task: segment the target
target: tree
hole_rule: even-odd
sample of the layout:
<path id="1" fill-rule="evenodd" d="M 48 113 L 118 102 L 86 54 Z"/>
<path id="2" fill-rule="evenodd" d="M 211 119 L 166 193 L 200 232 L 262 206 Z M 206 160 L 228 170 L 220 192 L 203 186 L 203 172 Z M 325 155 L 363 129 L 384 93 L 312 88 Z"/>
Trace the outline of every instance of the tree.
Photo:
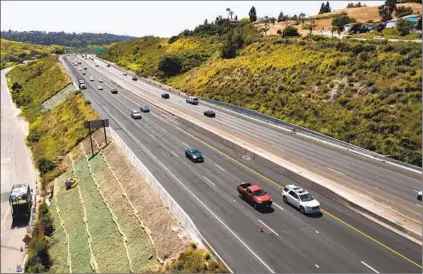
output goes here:
<path id="1" fill-rule="evenodd" d="M 277 22 L 278 21 L 279 22 L 284 21 L 285 17 L 282 11 L 281 11 L 279 15 L 278 16 Z"/>
<path id="2" fill-rule="evenodd" d="M 398 8 L 397 7 L 396 13 L 395 11 L 396 17 L 401 18 L 401 17 L 413 14 L 413 9 L 410 7 L 406 7 L 402 6 Z"/>
<path id="3" fill-rule="evenodd" d="M 397 9 L 396 5 L 397 1 L 395 0 L 386 0 L 385 4 L 381 6 L 378 7 L 379 13 L 383 22 L 385 22 L 392 19 L 392 12 L 396 11 Z"/>
<path id="4" fill-rule="evenodd" d="M 229 11 L 230 18 L 232 21 L 233 18 L 233 14 L 235 13 L 231 10 L 232 11 Z"/>
<path id="5" fill-rule="evenodd" d="M 296 28 L 292 26 L 288 26 L 283 30 L 282 34 L 282 38 L 289 37 L 298 37 L 300 36 L 298 32 L 297 28 Z"/>
<path id="6" fill-rule="evenodd" d="M 331 8 L 328 1 L 326 3 L 325 9 L 325 13 L 331 12 Z"/>
<path id="7" fill-rule="evenodd" d="M 347 15 L 342 15 L 335 17 L 332 21 L 332 26 L 333 26 L 337 28 L 339 32 L 343 31 L 345 25 L 351 23 L 355 23 L 356 21 L 356 19 L 348 17 Z"/>
<path id="8" fill-rule="evenodd" d="M 238 21 L 238 16 L 236 14 L 234 20 Z"/>
<path id="9" fill-rule="evenodd" d="M 318 14 L 326 13 L 325 12 L 325 5 L 323 1 L 322 3 Z"/>
<path id="10" fill-rule="evenodd" d="M 410 33 L 414 25 L 412 22 L 402 19 L 398 19 L 397 24 L 397 29 L 400 35 L 403 36 L 404 36 Z"/>
<path id="11" fill-rule="evenodd" d="M 298 17 L 298 19 L 302 21 L 303 24 L 304 22 L 304 20 L 306 15 L 305 14 L 301 12 Z"/>
<path id="12" fill-rule="evenodd" d="M 166 56 L 160 60 L 158 67 L 158 70 L 162 72 L 167 76 L 165 77 L 170 77 L 176 75 L 180 73 L 182 68 L 181 65 L 180 60 L 176 57 L 172 57 Z"/>
<path id="13" fill-rule="evenodd" d="M 257 17 L 256 10 L 254 6 L 253 5 L 249 12 L 249 14 L 250 22 L 254 22 L 257 21 Z"/>
<path id="14" fill-rule="evenodd" d="M 40 158 L 37 163 L 38 163 L 38 167 L 42 175 L 54 169 L 54 165 L 53 162 L 45 158 Z"/>
<path id="15" fill-rule="evenodd" d="M 235 46 L 230 38 L 228 37 L 225 41 L 221 49 L 220 54 L 221 58 L 228 59 L 234 58 L 236 55 L 236 50 Z"/>
<path id="16" fill-rule="evenodd" d="M 269 17 L 269 22 L 270 22 L 274 25 L 276 22 L 277 21 L 275 17 L 271 17 L 270 19 Z"/>

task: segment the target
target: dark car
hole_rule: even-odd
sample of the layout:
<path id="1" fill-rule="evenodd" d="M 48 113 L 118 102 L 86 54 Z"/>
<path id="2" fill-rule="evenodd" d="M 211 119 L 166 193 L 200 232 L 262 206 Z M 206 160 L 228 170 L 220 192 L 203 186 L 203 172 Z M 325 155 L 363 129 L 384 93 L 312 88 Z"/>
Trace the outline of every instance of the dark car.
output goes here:
<path id="1" fill-rule="evenodd" d="M 143 112 L 150 112 L 150 110 L 148 106 L 146 105 L 143 106 L 139 109 Z"/>
<path id="2" fill-rule="evenodd" d="M 110 67 L 110 64 L 107 64 L 107 67 Z"/>
<path id="3" fill-rule="evenodd" d="M 118 90 L 114 88 L 112 89 L 111 90 L 112 95 L 113 94 L 117 94 L 118 92 Z"/>
<path id="4" fill-rule="evenodd" d="M 212 117 L 212 118 L 216 117 L 216 115 L 215 111 L 211 110 L 206 110 L 208 111 L 204 111 L 204 115 L 208 117 Z"/>
<path id="5" fill-rule="evenodd" d="M 169 99 L 170 97 L 168 93 L 163 93 L 162 95 L 161 93 L 161 97 L 165 99 Z"/>
<path id="6" fill-rule="evenodd" d="M 133 76 L 132 79 L 133 81 L 137 81 L 137 77 L 135 76 Z"/>
<path id="7" fill-rule="evenodd" d="M 185 156 L 189 159 L 194 162 L 204 162 L 204 158 L 202 154 L 198 149 L 194 148 L 188 148 L 185 152 Z"/>

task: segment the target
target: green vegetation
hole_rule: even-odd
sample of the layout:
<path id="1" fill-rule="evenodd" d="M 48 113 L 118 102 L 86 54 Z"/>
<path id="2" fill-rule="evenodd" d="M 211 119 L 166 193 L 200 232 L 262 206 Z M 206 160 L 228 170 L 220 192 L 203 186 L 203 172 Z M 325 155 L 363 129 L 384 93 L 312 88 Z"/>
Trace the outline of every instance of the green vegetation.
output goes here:
<path id="1" fill-rule="evenodd" d="M 135 38 L 136 37 L 121 35 L 117 35 L 105 33 L 74 33 L 56 32 L 34 31 L 10 31 L 1 31 L 1 37 L 9 40 L 28 43 L 43 45 L 59 45 L 68 47 L 79 48 L 86 48 L 90 45 L 101 45 L 110 44 L 115 42 L 119 42 Z"/>
<path id="2" fill-rule="evenodd" d="M 282 38 L 291 37 L 298 37 L 301 35 L 298 32 L 297 28 L 296 28 L 292 26 L 288 26 L 283 30 L 282 34 Z"/>
<path id="3" fill-rule="evenodd" d="M 1 38 L 1 62 L 0 69 L 3 69 L 21 63 L 25 60 L 33 60 L 45 57 L 52 53 L 57 53 L 61 51 L 63 47 L 53 46 L 43 46 L 11 41 Z"/>
<path id="4" fill-rule="evenodd" d="M 91 107 L 85 103 L 85 99 L 81 93 L 76 93 L 69 97 L 60 105 L 50 110 L 44 111 L 41 108 L 42 103 L 56 94 L 71 82 L 58 63 L 56 56 L 51 56 L 35 62 L 23 65 L 15 68 L 9 72 L 7 76 L 9 80 L 8 84 L 12 92 L 12 98 L 17 105 L 22 111 L 24 116 L 30 124 L 30 131 L 27 139 L 33 153 L 34 162 L 40 167 L 46 181 L 50 181 L 61 173 L 56 167 L 62 156 L 63 156 L 80 141 L 87 136 L 89 130 L 83 129 L 83 120 L 96 119 L 97 115 Z"/>
<path id="5" fill-rule="evenodd" d="M 328 13 L 332 11 L 330 7 L 329 2 L 326 2 L 326 5 L 323 1 L 322 3 L 319 11 L 319 14 L 326 13 Z"/>
<path id="6" fill-rule="evenodd" d="M 353 8 L 366 7 L 366 6 L 365 4 L 361 4 L 361 2 L 356 3 L 358 4 L 350 3 L 349 2 L 346 8 Z"/>
<path id="7" fill-rule="evenodd" d="M 377 36 L 382 36 L 386 39 L 390 39 L 411 40 L 421 39 L 421 34 L 417 33 L 410 33 L 406 35 L 402 36 L 397 28 L 386 28 L 379 32 L 377 31 L 359 34 L 353 35 L 348 35 L 347 38 L 359 38 L 372 39 Z"/>
<path id="8" fill-rule="evenodd" d="M 401 17 L 413 14 L 413 9 L 411 7 L 407 7 L 401 6 L 402 7 L 398 7 L 395 12 L 397 18 L 401 18 Z"/>
<path id="9" fill-rule="evenodd" d="M 192 243 L 186 251 L 181 253 L 177 259 L 165 265 L 166 272 L 170 272 L 197 273 L 205 272 L 220 273 L 229 273 L 228 269 L 219 261 L 213 258 L 209 252 L 204 250 L 198 249 L 195 243 Z"/>

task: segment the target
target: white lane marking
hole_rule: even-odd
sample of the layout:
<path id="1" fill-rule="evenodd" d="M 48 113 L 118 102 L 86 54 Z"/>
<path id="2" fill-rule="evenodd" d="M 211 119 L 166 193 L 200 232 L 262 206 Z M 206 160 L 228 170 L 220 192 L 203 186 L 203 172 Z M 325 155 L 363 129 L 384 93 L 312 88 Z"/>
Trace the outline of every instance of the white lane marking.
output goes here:
<path id="1" fill-rule="evenodd" d="M 320 233 L 316 230 L 315 232 L 318 234 Z"/>
<path id="2" fill-rule="evenodd" d="M 276 273 L 248 246 L 231 228 L 230 228 L 208 207 L 187 187 L 160 161 L 154 154 L 135 138 L 132 133 L 129 132 L 126 128 L 122 126 L 122 128 L 128 136 L 153 158 L 165 170 L 198 202 L 222 225 L 245 247 L 248 251 L 268 269 L 272 273 Z"/>
<path id="3" fill-rule="evenodd" d="M 181 142 L 184 146 L 189 147 L 189 145 L 181 141 Z"/>
<path id="4" fill-rule="evenodd" d="M 378 187 L 374 186 L 375 189 L 378 189 Z"/>
<path id="5" fill-rule="evenodd" d="M 225 172 L 227 171 L 218 165 L 216 163 L 215 166 L 222 170 L 224 172 Z"/>
<path id="6" fill-rule="evenodd" d="M 268 228 L 270 231 L 279 237 L 279 234 L 277 233 L 266 224 L 260 220 L 258 220 L 258 221 Z"/>
<path id="7" fill-rule="evenodd" d="M 347 164 L 335 159 L 333 159 L 334 161 L 338 163 L 343 165 L 348 166 L 348 164 Z"/>
<path id="8" fill-rule="evenodd" d="M 164 132 L 167 132 L 164 128 L 160 127 L 158 128 Z"/>
<path id="9" fill-rule="evenodd" d="M 373 272 L 378 273 L 380 273 L 378 271 L 373 268 L 369 265 L 362 261 L 361 262 L 361 263 L 373 271 Z"/>
<path id="10" fill-rule="evenodd" d="M 215 186 L 215 184 L 207 178 L 205 177 L 203 177 L 204 179 L 208 181 L 208 182 L 214 186 Z M 235 201 L 235 200 L 234 199 L 234 201 Z"/>
<path id="11" fill-rule="evenodd" d="M 179 158 L 179 157 L 175 152 L 171 151 L 170 150 L 171 154 L 172 154 L 177 157 Z"/>
<path id="12" fill-rule="evenodd" d="M 333 171 L 342 175 L 346 175 L 345 174 L 331 168 L 327 167 L 326 168 Z"/>
<path id="13" fill-rule="evenodd" d="M 423 207 L 423 206 L 419 204 L 415 204 L 418 205 L 416 206 Z"/>
<path id="14" fill-rule="evenodd" d="M 414 192 L 418 193 L 420 192 L 414 189 L 413 190 Z"/>
<path id="15" fill-rule="evenodd" d="M 7 218 L 9 214 L 11 209 L 10 208 L 9 206 L 1 222 L 1 229 L 2 229 L 6 219 Z"/>
<path id="16" fill-rule="evenodd" d="M 316 268 L 318 268 L 320 267 L 316 264 L 315 263 Z"/>
<path id="17" fill-rule="evenodd" d="M 280 209 L 283 210 L 285 209 L 283 208 L 277 204 L 275 203 L 272 204 L 274 205 Z"/>

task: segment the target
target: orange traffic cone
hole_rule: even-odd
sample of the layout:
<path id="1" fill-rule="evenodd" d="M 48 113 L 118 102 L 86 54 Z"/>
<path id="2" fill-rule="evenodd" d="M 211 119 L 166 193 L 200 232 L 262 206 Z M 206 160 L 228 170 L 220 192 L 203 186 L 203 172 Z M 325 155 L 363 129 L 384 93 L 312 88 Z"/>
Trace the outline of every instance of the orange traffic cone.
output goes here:
<path id="1" fill-rule="evenodd" d="M 263 227 L 264 226 L 260 225 L 259 230 L 259 232 L 263 233 L 264 231 Z"/>
<path id="2" fill-rule="evenodd" d="M 173 153 L 171 151 L 170 156 L 173 156 Z"/>

